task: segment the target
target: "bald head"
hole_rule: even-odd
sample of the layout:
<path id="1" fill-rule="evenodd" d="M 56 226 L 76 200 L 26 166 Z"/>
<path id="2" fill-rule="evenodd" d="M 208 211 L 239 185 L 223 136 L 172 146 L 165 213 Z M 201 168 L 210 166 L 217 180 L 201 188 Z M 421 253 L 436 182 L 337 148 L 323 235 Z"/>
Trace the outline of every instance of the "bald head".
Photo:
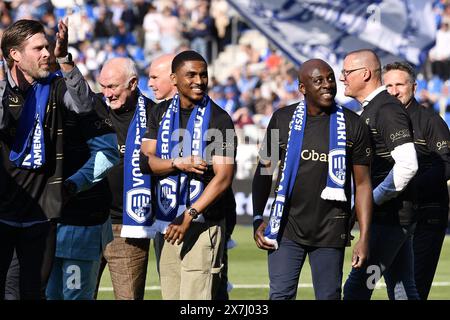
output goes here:
<path id="1" fill-rule="evenodd" d="M 327 68 L 332 71 L 332 69 L 329 65 L 329 64 L 324 61 L 320 59 L 310 59 L 303 63 L 300 67 L 298 73 L 299 83 L 303 83 L 304 81 L 305 80 L 309 78 L 311 73 L 313 69 L 322 68 Z"/>
<path id="2" fill-rule="evenodd" d="M 136 65 L 132 59 L 119 57 L 117 58 L 113 58 L 105 62 L 98 79 L 102 92 L 111 108 L 113 109 L 132 108 L 136 98 L 138 79 L 138 73 Z"/>
<path id="3" fill-rule="evenodd" d="M 336 94 L 336 82 L 334 73 L 329 64 L 322 60 L 318 59 L 312 59 L 303 63 L 300 68 L 298 73 L 299 79 L 299 86 L 300 92 L 304 95 L 307 105 L 309 113 L 314 109 L 316 109 L 318 113 L 322 112 L 331 107 L 334 103 L 334 98 Z"/>
<path id="4" fill-rule="evenodd" d="M 172 83 L 170 78 L 172 61 L 175 56 L 174 54 L 165 54 L 155 59 L 151 64 L 149 72 L 149 80 L 148 85 L 153 91 L 154 95 L 157 100 L 163 100 L 171 98 L 174 96 L 177 90 L 175 86 Z"/>
<path id="5" fill-rule="evenodd" d="M 359 50 L 351 52 L 347 55 L 347 57 L 351 57 L 356 62 L 360 64 L 361 65 L 363 65 L 374 72 L 376 72 L 375 76 L 380 78 L 381 76 L 381 65 L 380 61 L 378 57 L 374 51 L 369 49 L 361 49 L 363 50 Z"/>
<path id="6" fill-rule="evenodd" d="M 379 58 L 373 50 L 367 49 L 361 49 L 363 50 L 352 51 L 345 57 L 342 72 L 339 79 L 344 83 L 345 89 L 344 95 L 357 99 L 361 104 L 369 94 L 381 86 L 381 64 Z"/>
<path id="7" fill-rule="evenodd" d="M 129 58 L 121 57 L 117 57 L 108 60 L 105 62 L 101 71 L 100 75 L 103 73 L 118 73 L 126 78 L 138 77 L 137 67 L 133 60 Z"/>

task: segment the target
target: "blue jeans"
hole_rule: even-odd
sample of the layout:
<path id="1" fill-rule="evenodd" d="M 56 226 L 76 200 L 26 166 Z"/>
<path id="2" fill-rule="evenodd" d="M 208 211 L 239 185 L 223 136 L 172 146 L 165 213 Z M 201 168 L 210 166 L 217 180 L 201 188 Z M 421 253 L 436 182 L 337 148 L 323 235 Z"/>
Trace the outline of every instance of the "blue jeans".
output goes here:
<path id="1" fill-rule="evenodd" d="M 99 270 L 100 260 L 81 260 L 62 258 L 56 257 L 53 266 L 46 292 L 47 298 L 49 300 L 93 300 L 96 288 L 96 282 Z"/>
<path id="2" fill-rule="evenodd" d="M 352 268 L 348 278 L 344 286 L 344 300 L 368 300 L 370 299 L 376 284 L 396 259 L 404 244 L 411 235 L 414 230 L 415 224 L 405 227 L 398 225 L 387 225 L 372 223 L 370 230 L 369 253 L 369 259 L 365 266 L 358 269 Z M 408 259 L 404 260 L 399 256 L 396 264 L 401 264 L 404 269 L 413 270 L 412 260 Z M 414 282 L 414 278 L 407 278 L 408 283 Z M 412 292 L 411 296 L 415 295 Z"/>
<path id="3" fill-rule="evenodd" d="M 385 271 L 384 276 L 387 288 L 388 296 L 390 300 L 418 300 L 419 298 L 414 279 L 414 265 L 413 242 L 412 235 L 408 235 L 406 240 L 400 249 L 390 267 Z"/>
<path id="4" fill-rule="evenodd" d="M 297 292 L 297 288 L 301 270 L 306 259 L 306 255 L 308 255 L 312 273 L 312 278 L 315 295 L 316 300 L 340 300 L 341 296 L 342 272 L 345 248 L 326 248 L 312 247 L 299 244 L 283 237 L 280 242 L 278 250 L 269 251 L 268 256 L 268 262 L 270 285 L 269 299 L 274 300 L 291 300 L 296 298 Z"/>

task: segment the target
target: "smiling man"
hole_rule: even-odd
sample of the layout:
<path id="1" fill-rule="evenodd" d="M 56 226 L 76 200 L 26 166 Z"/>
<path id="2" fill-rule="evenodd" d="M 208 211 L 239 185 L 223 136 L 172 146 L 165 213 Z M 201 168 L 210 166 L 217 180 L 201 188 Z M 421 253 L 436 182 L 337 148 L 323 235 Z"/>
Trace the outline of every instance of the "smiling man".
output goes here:
<path id="1" fill-rule="evenodd" d="M 24 19 L 17 21 L 6 28 L 2 35 L 1 42 L 2 54 L 7 63 L 5 67 L 6 79 L 0 82 L 0 188 L 0 297 L 3 300 L 6 274 L 15 248 L 20 266 L 20 298 L 25 299 L 39 299 L 45 297 L 45 287 L 52 263 L 55 249 L 55 224 L 50 220 L 61 216 L 63 204 L 67 199 L 63 197 L 66 186 L 63 182 L 64 155 L 63 138 L 70 113 L 84 113 L 92 110 L 97 101 L 79 71 L 75 66 L 67 49 L 68 33 L 67 22 L 59 21 L 54 54 L 63 74 L 50 72 L 50 48 L 43 25 L 37 21 Z"/>
<path id="2" fill-rule="evenodd" d="M 336 104 L 334 99 L 336 94 L 336 81 L 332 68 L 325 62 L 317 58 L 303 62 L 298 74 L 300 92 L 305 96 L 305 100 L 278 110 L 273 115 L 268 126 L 266 136 L 260 151 L 260 161 L 256 170 L 253 182 L 254 238 L 259 249 L 268 250 L 268 261 L 270 284 L 270 299 L 276 300 L 295 299 L 301 270 L 307 255 L 309 256 L 316 300 L 339 300 L 341 296 L 342 271 L 345 245 L 349 244 L 351 207 L 351 178 L 353 174 L 356 191 L 355 206 L 360 228 L 360 238 L 353 248 L 352 267 L 359 268 L 364 264 L 368 254 L 368 229 L 370 224 L 372 203 L 369 167 L 371 155 L 368 132 L 355 113 Z M 277 181 L 276 195 L 268 226 L 262 216 L 271 190 L 272 174 L 264 174 L 263 169 L 275 166 L 281 159 L 280 171 Z M 274 144 L 279 150 L 280 158 L 274 156 L 269 151 Z"/>
<path id="3" fill-rule="evenodd" d="M 234 159 L 236 148 L 236 138 L 232 121 L 228 114 L 211 100 L 207 94 L 208 77 L 206 60 L 195 51 L 185 51 L 180 53 L 173 59 L 171 79 L 178 92 L 173 99 L 164 101 L 151 110 L 149 124 L 141 150 L 144 155 L 148 157 L 148 162 L 141 163 L 142 171 L 152 173 L 153 198 L 156 215 L 155 230 L 163 234 L 166 241 L 162 249 L 160 260 L 160 274 L 162 299 L 212 299 L 219 283 L 225 235 L 225 218 L 228 199 L 234 174 Z"/>
<path id="4" fill-rule="evenodd" d="M 418 168 L 416 153 L 413 142 L 413 135 L 410 118 L 398 100 L 388 94 L 381 80 L 381 66 L 378 56 L 371 50 L 363 49 L 351 52 L 345 57 L 340 79 L 345 86 L 345 95 L 354 98 L 360 102 L 364 111 L 361 115 L 361 119 L 368 127 L 370 131 L 371 144 L 374 151 L 371 172 L 374 208 L 373 213 L 373 219 L 370 231 L 371 236 L 369 249 L 370 255 L 367 266 L 357 269 L 353 268 L 344 286 L 344 299 L 353 300 L 369 300 L 376 284 L 387 269 L 394 265 L 401 266 L 405 271 L 401 280 L 407 293 L 408 299 L 418 299 L 417 291 L 414 283 L 411 246 L 416 217 L 411 200 L 405 190 Z M 395 283 L 398 279 L 391 279 Z M 395 299 L 394 295 L 388 298 Z"/>
<path id="5" fill-rule="evenodd" d="M 138 73 L 136 65 L 131 59 L 121 57 L 109 59 L 104 65 L 98 79 L 104 99 L 109 107 L 97 109 L 102 118 L 106 119 L 111 123 L 117 134 L 118 146 L 120 154 L 120 163 L 108 172 L 108 180 L 112 194 L 112 203 L 110 209 L 111 218 L 113 225 L 114 240 L 106 246 L 100 268 L 98 282 L 107 263 L 109 268 L 116 299 L 125 300 L 142 300 L 144 296 L 150 239 L 153 235 L 150 226 L 152 222 L 149 202 L 150 196 L 150 178 L 142 174 L 139 167 L 139 152 L 142 138 L 145 132 L 150 110 L 155 103 L 143 95 L 138 88 Z"/>

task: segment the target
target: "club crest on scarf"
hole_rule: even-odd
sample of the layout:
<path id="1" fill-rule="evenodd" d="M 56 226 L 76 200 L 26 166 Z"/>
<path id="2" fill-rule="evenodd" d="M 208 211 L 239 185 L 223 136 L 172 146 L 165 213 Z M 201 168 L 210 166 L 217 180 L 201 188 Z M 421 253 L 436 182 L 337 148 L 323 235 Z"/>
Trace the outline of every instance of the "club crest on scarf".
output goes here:
<path id="1" fill-rule="evenodd" d="M 167 216 L 172 210 L 174 210 L 177 204 L 177 182 L 173 179 L 169 177 L 161 180 L 157 189 L 157 195 L 158 205 L 161 210 L 163 214 Z"/>
<path id="2" fill-rule="evenodd" d="M 138 223 L 144 223 L 149 217 L 151 213 L 151 206 L 150 208 L 151 200 L 151 194 L 149 188 L 138 188 L 130 190 L 126 193 L 126 211 L 129 217 Z"/>
<path id="3" fill-rule="evenodd" d="M 346 166 L 345 162 L 346 158 L 345 150 L 333 150 L 329 152 L 329 156 L 328 161 L 332 162 L 334 164 L 328 166 L 330 179 L 336 184 L 340 186 L 344 186 L 346 175 Z"/>
<path id="4" fill-rule="evenodd" d="M 141 141 L 146 129 L 147 122 L 146 101 L 143 95 L 139 94 L 137 105 L 133 118 L 129 126 L 125 145 L 124 168 L 123 221 L 122 236 L 136 238 L 147 237 L 148 233 L 148 229 L 152 225 L 151 194 L 150 190 L 151 184 L 150 176 L 142 174 L 140 170 L 139 164 Z M 133 230 L 140 230 L 135 234 Z"/>

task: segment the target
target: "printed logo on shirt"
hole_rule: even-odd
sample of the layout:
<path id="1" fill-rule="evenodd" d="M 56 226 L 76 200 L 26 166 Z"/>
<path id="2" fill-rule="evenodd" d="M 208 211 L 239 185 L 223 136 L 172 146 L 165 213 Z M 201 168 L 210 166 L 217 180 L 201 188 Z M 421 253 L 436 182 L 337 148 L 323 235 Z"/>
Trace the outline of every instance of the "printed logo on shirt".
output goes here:
<path id="1" fill-rule="evenodd" d="M 18 97 L 13 95 L 9 95 L 9 107 L 18 107 L 22 105 L 20 104 L 19 103 L 19 99 Z"/>
<path id="2" fill-rule="evenodd" d="M 121 154 L 124 154 L 125 152 L 125 144 L 123 145 L 118 145 L 118 149 Z"/>
<path id="3" fill-rule="evenodd" d="M 372 153 L 372 149 L 370 148 L 366 148 L 365 152 L 366 150 L 366 157 L 371 157 Z"/>
<path id="4" fill-rule="evenodd" d="M 440 141 L 436 143 L 436 145 L 438 149 L 438 151 L 439 151 L 445 148 L 448 148 L 449 144 L 449 142 L 445 140 L 444 141 Z"/>
<path id="5" fill-rule="evenodd" d="M 394 142 L 400 139 L 410 137 L 410 131 L 407 129 L 404 129 L 400 130 L 395 133 L 390 135 L 390 139 Z"/>
<path id="6" fill-rule="evenodd" d="M 314 150 L 310 150 L 304 149 L 306 150 L 302 150 L 301 154 L 301 158 L 304 160 L 309 161 L 316 161 L 327 162 L 328 160 L 328 155 L 325 153 L 319 153 Z"/>
<path id="7" fill-rule="evenodd" d="M 100 129 L 105 128 L 112 127 L 112 123 L 110 119 L 106 119 L 102 120 L 97 120 L 94 124 L 95 128 L 99 130 Z"/>
<path id="8" fill-rule="evenodd" d="M 370 118 L 366 118 L 365 122 L 367 126 L 368 124 L 369 126 L 370 120 Z"/>

